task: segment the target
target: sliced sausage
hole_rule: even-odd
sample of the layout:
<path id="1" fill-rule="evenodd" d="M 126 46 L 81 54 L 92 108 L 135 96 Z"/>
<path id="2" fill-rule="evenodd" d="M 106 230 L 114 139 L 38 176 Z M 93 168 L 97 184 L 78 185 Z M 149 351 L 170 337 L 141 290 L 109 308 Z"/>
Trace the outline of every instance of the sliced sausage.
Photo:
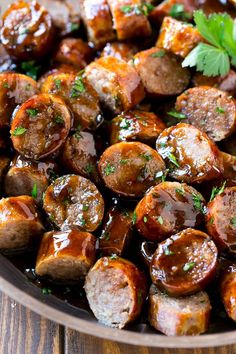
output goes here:
<path id="1" fill-rule="evenodd" d="M 79 0 L 81 16 L 84 24 L 86 28 L 89 41 L 90 41 L 99 49 L 103 47 L 106 43 L 115 39 L 115 32 L 113 31 L 112 20 L 108 4 L 106 0 Z"/>
<path id="2" fill-rule="evenodd" d="M 44 81 L 41 87 L 41 92 L 46 93 L 52 94 L 61 97 L 65 101 L 67 105 L 70 109 L 73 114 L 73 128 L 76 129 L 79 127 L 87 128 L 93 130 L 95 129 L 102 123 L 103 119 L 99 104 L 98 96 L 96 92 L 92 86 L 82 74 L 64 73 L 60 73 L 58 74 L 53 74 L 47 77 Z"/>
<path id="3" fill-rule="evenodd" d="M 132 56 L 138 52 L 138 48 L 135 44 L 129 43 L 117 42 L 113 42 L 111 43 L 107 43 L 101 53 L 101 57 L 105 57 L 110 56 L 116 57 L 117 59 L 127 61 L 127 62 L 133 58 L 134 57 Z"/>
<path id="4" fill-rule="evenodd" d="M 225 181 L 227 186 L 236 186 L 236 156 L 231 155 L 226 153 L 220 152 L 223 163 L 223 174 L 222 172 L 223 181 L 221 184 Z"/>
<path id="5" fill-rule="evenodd" d="M 131 141 L 135 140 L 143 142 L 149 144 L 153 144 L 159 135 L 166 127 L 166 126 L 159 117 L 155 114 L 151 112 L 146 112 L 138 110 L 134 110 L 123 113 L 115 118 L 111 121 L 110 130 L 110 143 L 113 144 L 123 141 Z"/>
<path id="6" fill-rule="evenodd" d="M 61 98 L 51 95 L 43 94 L 36 95 L 26 101 L 19 109 L 16 113 L 12 122 L 11 129 L 11 138 L 15 149 L 26 158 L 37 160 L 44 158 L 59 150 L 65 141 L 69 132 L 71 125 L 71 113 Z"/>
<path id="7" fill-rule="evenodd" d="M 208 137 L 205 133 L 196 128 L 191 125 L 183 123 L 180 123 L 175 126 L 165 129 L 158 137 L 156 145 L 158 153 L 160 154 L 165 161 L 169 170 L 169 175 L 173 178 L 181 182 L 190 183 L 201 183 L 201 182 L 219 178 L 223 169 L 218 148 Z"/>
<path id="8" fill-rule="evenodd" d="M 207 331 L 209 326 L 209 319 L 211 310 L 211 306 L 209 298 L 206 292 L 202 291 L 190 296 L 176 298 L 174 297 L 170 297 L 163 293 L 153 284 L 150 289 L 149 298 L 149 322 L 154 328 L 168 336 L 175 336 L 198 335 Z"/>
<path id="9" fill-rule="evenodd" d="M 220 290 L 221 298 L 228 316 L 234 321 L 236 321 L 236 265 L 232 264 L 226 269 L 225 270 L 222 275 L 220 281 Z"/>
<path id="10" fill-rule="evenodd" d="M 117 34 L 118 40 L 124 40 L 136 38 L 147 37 L 151 35 L 151 27 L 146 16 L 149 12 L 149 7 L 140 0 L 122 0 L 124 1 L 116 0 L 107 0 L 110 7 L 113 19 L 113 25 L 115 30 Z"/>
<path id="11" fill-rule="evenodd" d="M 93 59 L 94 55 L 94 51 L 91 46 L 90 46 L 80 38 L 65 38 L 60 42 L 58 47 L 53 58 L 55 62 L 62 64 L 65 64 L 73 66 L 78 70 L 81 70 L 85 68 Z"/>
<path id="12" fill-rule="evenodd" d="M 8 53 L 3 45 L 3 44 L 0 43 L 0 73 L 8 71 L 14 71 L 16 69 L 16 65 L 12 60 L 12 58 Z"/>
<path id="13" fill-rule="evenodd" d="M 95 316 L 101 323 L 111 327 L 123 328 L 123 327 L 137 318 L 141 311 L 142 305 L 146 295 L 147 287 L 145 278 L 136 266 L 127 260 L 113 256 L 111 257 L 105 257 L 98 260 L 88 273 L 85 283 L 85 290 L 89 305 Z"/>
<path id="14" fill-rule="evenodd" d="M 227 187 L 222 193 L 217 195 L 212 201 L 208 203 L 207 207 L 206 224 L 207 230 L 209 234 L 213 239 L 217 245 L 220 251 L 230 252 L 235 253 L 236 251 L 236 187 Z"/>
<path id="15" fill-rule="evenodd" d="M 158 5 L 153 9 L 149 16 L 150 19 L 155 23 L 162 23 L 164 17 L 169 16 L 173 16 L 173 13 L 177 19 L 185 21 L 190 20 L 192 17 L 193 12 L 197 9 L 196 1 L 194 0 L 164 0 Z M 179 8 L 181 7 L 182 11 L 178 11 L 178 12 L 175 11 L 176 7 Z"/>
<path id="16" fill-rule="evenodd" d="M 2 26 L 0 34 L 0 38 L 2 43 L 10 55 L 20 60 L 24 60 L 41 57 L 49 51 L 53 36 L 52 18 L 43 6 L 42 8 L 36 1 L 28 2 L 21 0 L 22 1 L 17 1 L 10 5 L 2 17 Z"/>
<path id="17" fill-rule="evenodd" d="M 38 202 L 42 202 L 43 194 L 50 183 L 50 181 L 58 172 L 58 167 L 54 161 L 34 162 L 26 159 L 19 155 L 14 158 L 6 175 L 4 181 L 4 190 L 7 196 L 13 196 L 26 195 L 33 196 Z"/>
<path id="18" fill-rule="evenodd" d="M 104 202 L 102 196 L 94 184 L 84 177 L 73 175 L 66 175 L 56 179 L 47 189 L 44 196 L 43 205 L 44 209 L 55 226 L 56 226 L 62 230 L 75 229 L 82 231 L 92 232 L 96 230 L 102 221 L 104 212 Z"/>
<path id="19" fill-rule="evenodd" d="M 139 197 L 143 195 L 147 189 L 161 181 L 161 177 L 165 172 L 165 164 L 159 154 L 153 149 L 146 145 L 139 142 L 122 142 L 113 145 L 107 148 L 102 155 L 99 161 L 99 171 L 102 178 L 107 187 L 120 195 L 132 197 Z"/>
<path id="20" fill-rule="evenodd" d="M 2 198 L 0 201 L 0 249 L 18 249 L 27 247 L 35 243 L 39 242 L 44 231 L 44 227 L 41 220 L 37 207 L 35 200 L 31 197 L 27 196 L 17 196 L 19 197 Z"/>
<path id="21" fill-rule="evenodd" d="M 188 89 L 177 98 L 175 107 L 177 111 L 184 115 L 186 118 L 186 122 L 192 124 L 206 133 L 207 133 L 210 138 L 215 141 L 220 141 L 231 135 L 236 131 L 236 101 L 226 93 L 213 87 L 202 86 Z"/>
<path id="22" fill-rule="evenodd" d="M 92 267 L 95 261 L 96 253 L 95 247 L 96 239 L 93 235 L 87 232 L 82 232 L 75 230 L 70 230 L 66 231 L 53 231 L 45 233 L 42 239 L 38 253 L 35 270 L 37 275 L 44 277 L 48 277 L 54 280 L 64 281 L 73 280 L 78 280 L 85 277 L 90 268 Z"/>
<path id="23" fill-rule="evenodd" d="M 155 46 L 159 47 L 183 58 L 185 58 L 194 47 L 196 47 L 199 42 L 203 41 L 202 37 L 197 29 L 191 25 L 177 20 L 171 17 L 165 17 L 162 23 L 159 36 Z"/>
<path id="24" fill-rule="evenodd" d="M 159 242 L 176 233 L 177 232 L 189 227 L 198 228 L 204 221 L 205 205 L 205 201 L 201 194 L 194 188 L 186 184 L 182 184 L 178 182 L 163 182 L 158 185 L 150 189 L 136 207 L 135 212 L 135 225 L 140 234 L 144 237 L 150 240 Z"/>
<path id="25" fill-rule="evenodd" d="M 77 74 L 77 72 L 76 68 L 70 65 L 66 64 L 55 64 L 51 69 L 47 71 L 41 76 L 40 77 L 37 82 L 39 90 L 41 90 L 42 86 L 49 76 L 54 75 L 56 75 L 62 73 L 64 74 L 67 73 Z"/>
<path id="26" fill-rule="evenodd" d="M 132 226 L 133 212 L 127 209 L 122 209 L 115 205 L 109 209 L 107 213 L 103 224 L 102 229 L 101 235 L 99 239 L 99 250 L 102 256 L 110 256 L 114 254 L 122 256 L 126 253 L 131 241 L 132 235 Z"/>
<path id="27" fill-rule="evenodd" d="M 134 57 L 134 66 L 138 73 L 141 78 L 143 84 L 147 93 L 149 97 L 170 96 L 180 94 L 188 86 L 190 79 L 190 73 L 188 69 L 182 68 L 180 59 L 176 56 L 161 49 L 160 49 L 154 47 L 147 50 L 137 53 Z"/>
<path id="28" fill-rule="evenodd" d="M 106 57 L 100 58 L 86 67 L 85 74 L 89 82 L 97 92 L 100 100 L 104 107 L 116 114 L 118 114 L 124 111 L 131 109 L 140 102 L 141 102 L 144 97 L 144 90 L 140 79 L 134 68 L 127 64 L 125 61 L 110 56 Z"/>
<path id="29" fill-rule="evenodd" d="M 95 143 L 94 137 L 91 133 L 87 132 L 78 132 L 73 135 L 67 138 L 66 142 L 63 147 L 62 154 L 62 161 L 63 165 L 69 173 L 77 174 L 92 180 L 94 183 L 99 184 L 100 180 L 97 167 L 97 160 L 98 158 Z"/>
<path id="30" fill-rule="evenodd" d="M 11 118 L 13 113 L 17 106 L 23 103 L 32 96 L 38 93 L 37 85 L 36 81 L 25 75 L 11 72 L 1 73 L 0 76 L 0 128 L 9 127 Z"/>
<path id="31" fill-rule="evenodd" d="M 215 245 L 208 235 L 200 231 L 189 228 L 189 229 L 184 230 L 162 242 L 159 245 L 153 256 L 150 268 L 150 273 L 153 283 L 165 290 L 169 294 L 173 296 L 180 296 L 192 294 L 203 289 L 211 281 L 215 275 L 218 253 Z"/>

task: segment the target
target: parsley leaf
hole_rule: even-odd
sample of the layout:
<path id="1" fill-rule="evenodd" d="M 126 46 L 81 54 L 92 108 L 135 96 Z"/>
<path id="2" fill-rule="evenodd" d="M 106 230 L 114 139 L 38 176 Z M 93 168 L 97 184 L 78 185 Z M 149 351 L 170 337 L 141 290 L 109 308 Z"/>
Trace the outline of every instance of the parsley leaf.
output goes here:
<path id="1" fill-rule="evenodd" d="M 39 73 L 41 69 L 41 66 L 35 64 L 37 63 L 33 60 L 33 61 L 22 62 L 21 65 L 21 69 L 26 75 L 31 77 L 32 79 L 37 80 Z"/>
<path id="2" fill-rule="evenodd" d="M 158 57 L 163 57 L 166 53 L 166 51 L 161 49 L 160 50 L 156 52 L 151 54 L 151 57 L 155 58 Z"/>
<path id="3" fill-rule="evenodd" d="M 31 117 L 34 117 L 39 113 L 37 109 L 26 109 L 27 114 Z"/>
<path id="4" fill-rule="evenodd" d="M 185 119 L 187 118 L 185 114 L 175 111 L 171 111 L 167 112 L 168 115 L 178 119 Z"/>
<path id="5" fill-rule="evenodd" d="M 110 175 L 110 174 L 115 172 L 115 167 L 108 162 L 105 168 L 104 167 L 104 172 L 106 176 Z"/>
<path id="6" fill-rule="evenodd" d="M 226 181 L 224 181 L 221 186 L 222 187 L 213 187 L 210 198 L 210 202 L 211 201 L 218 195 L 222 194 L 224 191 L 226 183 Z"/>
<path id="7" fill-rule="evenodd" d="M 181 167 L 180 166 L 175 155 L 173 153 L 169 152 L 167 158 L 168 156 L 169 161 L 177 167 Z"/>
<path id="8" fill-rule="evenodd" d="M 72 87 L 71 94 L 70 93 L 71 98 L 75 98 L 79 97 L 81 93 L 84 93 L 86 89 L 84 84 L 82 75 L 79 73 L 74 82 Z"/>
<path id="9" fill-rule="evenodd" d="M 169 15 L 174 18 L 183 20 L 187 20 L 191 18 L 191 14 L 187 12 L 184 11 L 184 5 L 180 3 L 176 3 L 175 5 L 174 3 L 169 12 Z"/>
<path id="10" fill-rule="evenodd" d="M 38 194 L 37 188 L 37 184 L 35 183 L 34 183 L 32 191 L 32 193 L 31 193 L 33 198 L 36 199 Z"/>
<path id="11" fill-rule="evenodd" d="M 16 128 L 15 129 L 11 134 L 14 136 L 24 135 L 23 134 L 28 130 L 25 128 L 20 126 Z"/>
<path id="12" fill-rule="evenodd" d="M 236 217 L 234 217 L 230 220 L 231 226 L 232 224 L 235 228 L 236 226 Z"/>
<path id="13" fill-rule="evenodd" d="M 192 269 L 194 268 L 195 264 L 195 262 L 188 262 L 190 263 L 185 263 L 184 267 L 183 265 L 183 269 L 186 273 L 187 272 Z"/>

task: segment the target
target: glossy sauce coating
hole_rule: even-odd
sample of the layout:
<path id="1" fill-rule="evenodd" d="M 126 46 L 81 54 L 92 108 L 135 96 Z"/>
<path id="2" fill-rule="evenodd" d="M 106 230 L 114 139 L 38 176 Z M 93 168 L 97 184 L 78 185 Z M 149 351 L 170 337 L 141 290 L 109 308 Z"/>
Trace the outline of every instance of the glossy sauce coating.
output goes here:
<path id="1" fill-rule="evenodd" d="M 159 244 L 159 245 L 153 256 L 150 268 L 150 274 L 153 282 L 159 287 L 167 291 L 167 293 L 173 296 L 179 296 L 192 294 L 203 289 L 214 277 L 215 275 L 218 253 L 215 245 L 208 235 L 200 231 L 189 228 L 171 237 Z"/>
<path id="2" fill-rule="evenodd" d="M 6 50 L 2 43 L 0 43 L 0 73 L 8 71 L 14 71 L 16 69 L 16 65 L 13 61 L 11 57 Z"/>
<path id="3" fill-rule="evenodd" d="M 36 95 L 26 101 L 19 109 L 16 113 L 12 122 L 11 129 L 11 138 L 15 149 L 25 157 L 31 159 L 38 160 L 46 157 L 57 151 L 64 143 L 71 127 L 71 113 L 61 98 L 51 95 L 43 94 Z"/>
<path id="4" fill-rule="evenodd" d="M 82 231 L 92 232 L 96 230 L 102 221 L 104 212 L 104 202 L 102 196 L 94 184 L 84 177 L 73 175 L 66 175 L 56 179 L 46 190 L 43 202 L 43 207 L 53 224 L 62 230 L 75 229 Z"/>
<path id="5" fill-rule="evenodd" d="M 101 57 L 105 57 L 110 56 L 115 57 L 118 59 L 122 60 L 127 61 L 127 62 L 133 58 L 133 55 L 137 53 L 138 52 L 138 48 L 135 44 L 131 43 L 119 42 L 110 42 L 112 43 L 107 43 L 103 49 L 102 54 L 101 52 Z"/>
<path id="6" fill-rule="evenodd" d="M 219 151 L 216 145 L 209 139 L 207 135 L 191 125 L 183 123 L 180 123 L 175 126 L 165 129 L 159 136 L 156 143 L 157 150 L 165 161 L 169 170 L 169 175 L 173 178 L 181 182 L 190 183 L 199 183 L 215 179 L 220 177 L 223 168 Z"/>
<path id="7" fill-rule="evenodd" d="M 155 23 L 162 23 L 162 22 L 165 17 L 170 15 L 171 10 L 173 10 L 173 6 L 183 5 L 184 15 L 185 13 L 185 18 L 182 18 L 181 13 L 178 19 L 190 20 L 192 17 L 193 11 L 197 9 L 197 5 L 195 0 L 164 0 L 154 8 L 152 12 L 150 13 L 149 18 Z M 177 11 L 177 15 L 178 17 L 178 13 Z"/>
<path id="8" fill-rule="evenodd" d="M 41 57 L 49 51 L 53 36 L 53 32 L 52 19 L 48 12 L 35 1 L 30 2 L 18 1 L 9 7 L 3 15 L 2 20 L 1 37 L 1 41 L 10 55 L 20 60 L 24 60 Z"/>
<path id="9" fill-rule="evenodd" d="M 177 232 L 190 227 L 197 228 L 204 222 L 205 201 L 201 194 L 194 188 L 190 186 L 176 182 L 163 182 L 158 185 L 151 188 L 135 208 L 136 218 L 135 225 L 140 234 L 144 237 L 150 240 L 159 242 L 176 233 Z"/>
<path id="10" fill-rule="evenodd" d="M 108 147 L 101 156 L 98 166 L 101 177 L 108 188 L 121 195 L 132 197 L 139 197 L 143 195 L 147 189 L 156 184 L 160 183 L 161 179 L 165 172 L 165 163 L 157 152 L 148 146 L 139 142 L 121 142 Z"/>
<path id="11" fill-rule="evenodd" d="M 224 270 L 220 280 L 220 290 L 221 298 L 228 316 L 234 321 L 236 321 L 236 266 L 234 262 L 233 264 L 229 266 L 226 270 Z"/>

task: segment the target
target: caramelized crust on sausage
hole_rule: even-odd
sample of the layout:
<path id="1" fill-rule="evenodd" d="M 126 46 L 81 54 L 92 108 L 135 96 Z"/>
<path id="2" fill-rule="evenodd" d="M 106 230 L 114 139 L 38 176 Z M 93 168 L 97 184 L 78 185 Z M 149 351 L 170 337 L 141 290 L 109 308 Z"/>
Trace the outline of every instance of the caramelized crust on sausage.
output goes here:
<path id="1" fill-rule="evenodd" d="M 231 264 L 228 268 L 224 270 L 220 280 L 220 290 L 221 298 L 228 316 L 234 321 L 236 321 L 236 267 L 235 263 Z"/>

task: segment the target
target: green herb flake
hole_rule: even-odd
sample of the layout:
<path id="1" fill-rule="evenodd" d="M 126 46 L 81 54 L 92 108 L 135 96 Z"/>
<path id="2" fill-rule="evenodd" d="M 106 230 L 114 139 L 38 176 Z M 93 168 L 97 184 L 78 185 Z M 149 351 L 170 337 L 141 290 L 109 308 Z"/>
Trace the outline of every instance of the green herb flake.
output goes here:
<path id="1" fill-rule="evenodd" d="M 221 186 L 222 187 L 213 187 L 210 198 L 210 202 L 211 201 L 218 195 L 222 194 L 224 191 L 226 183 L 226 181 L 224 181 Z"/>
<path id="2" fill-rule="evenodd" d="M 41 289 L 43 294 L 46 295 L 48 295 L 52 293 L 52 290 L 50 288 L 46 287 L 45 287 Z"/>
<path id="3" fill-rule="evenodd" d="M 184 5 L 180 3 L 176 3 L 175 5 L 174 3 L 169 12 L 169 14 L 170 16 L 176 19 L 185 20 L 189 20 L 191 18 L 191 14 L 185 11 L 184 6 Z"/>
<path id="4" fill-rule="evenodd" d="M 124 165 L 128 163 L 129 160 L 127 159 L 122 159 L 118 162 L 120 162 L 120 164 Z"/>
<path id="5" fill-rule="evenodd" d="M 147 216 L 144 216 L 143 218 L 143 222 L 146 223 L 147 223 L 148 219 Z"/>
<path id="6" fill-rule="evenodd" d="M 209 224 L 211 224 L 211 226 L 214 222 L 214 217 L 212 216 L 209 220 Z"/>
<path id="7" fill-rule="evenodd" d="M 160 225 L 163 225 L 164 221 L 162 217 L 163 216 L 159 216 L 156 218 Z"/>
<path id="8" fill-rule="evenodd" d="M 115 260 L 119 257 L 115 254 L 112 254 L 109 258 L 111 260 Z"/>
<path id="9" fill-rule="evenodd" d="M 176 193 L 177 193 L 183 196 L 185 192 L 183 186 L 180 187 L 182 188 L 177 188 L 175 189 Z"/>
<path id="10" fill-rule="evenodd" d="M 82 75 L 80 74 L 78 74 L 76 78 L 72 87 L 72 88 L 70 96 L 72 98 L 78 98 L 81 94 L 85 92 L 86 88 L 84 84 Z"/>
<path id="11" fill-rule="evenodd" d="M 38 112 L 39 113 L 37 109 L 26 109 L 26 113 L 31 117 L 33 117 L 37 116 Z"/>
<path id="12" fill-rule="evenodd" d="M 105 168 L 104 167 L 104 172 L 106 176 L 107 176 L 115 172 L 115 167 L 108 162 Z"/>
<path id="13" fill-rule="evenodd" d="M 37 80 L 39 73 L 41 69 L 41 66 L 37 65 L 35 61 L 28 61 L 26 62 L 22 62 L 21 65 L 21 69 L 26 75 L 31 77 L 32 79 Z"/>
<path id="14" fill-rule="evenodd" d="M 131 122 L 126 118 L 122 118 L 120 124 L 120 128 L 125 129 L 125 130 L 130 128 L 131 124 Z"/>
<path id="15" fill-rule="evenodd" d="M 230 222 L 232 226 L 233 224 L 233 227 L 236 227 L 236 217 L 233 217 L 234 218 L 231 218 Z"/>
<path id="16" fill-rule="evenodd" d="M 153 156 L 149 154 L 145 153 L 146 154 L 142 153 L 144 154 L 140 154 L 140 158 L 141 157 L 147 161 L 149 161 L 153 159 Z"/>
<path id="17" fill-rule="evenodd" d="M 169 161 L 177 167 L 181 167 L 180 166 L 175 155 L 173 153 L 169 152 L 167 158 L 168 156 Z"/>
<path id="18" fill-rule="evenodd" d="M 94 166 L 90 163 L 86 165 L 85 168 L 85 172 L 90 175 L 90 174 L 94 172 Z"/>
<path id="19" fill-rule="evenodd" d="M 225 109 L 224 109 L 221 107 L 217 107 L 216 110 L 217 113 L 224 114 L 225 113 Z"/>
<path id="20" fill-rule="evenodd" d="M 83 206 L 82 210 L 85 211 L 85 212 L 89 210 L 89 206 L 87 205 L 83 205 Z"/>
<path id="21" fill-rule="evenodd" d="M 81 226 L 84 227 L 86 224 L 86 220 L 81 216 L 79 220 Z"/>
<path id="22" fill-rule="evenodd" d="M 198 195 L 194 193 L 192 195 L 192 199 L 194 204 L 194 208 L 197 210 L 198 210 L 203 214 L 205 214 L 206 213 L 205 206 L 204 206 L 202 198 Z"/>
<path id="23" fill-rule="evenodd" d="M 137 213 L 134 211 L 132 219 L 132 223 L 133 225 L 136 224 L 137 220 Z"/>
<path id="24" fill-rule="evenodd" d="M 132 6 L 128 5 L 123 5 L 125 6 L 121 6 L 120 10 L 124 13 L 126 14 L 132 12 L 133 10 Z"/>
<path id="25" fill-rule="evenodd" d="M 171 111 L 167 112 L 168 115 L 178 119 L 185 119 L 188 117 L 184 114 L 176 111 Z"/>
<path id="26" fill-rule="evenodd" d="M 38 195 L 37 185 L 38 184 L 34 183 L 31 195 L 32 195 L 33 198 L 36 199 Z"/>
<path id="27" fill-rule="evenodd" d="M 8 82 L 4 82 L 3 84 L 3 88 L 9 89 L 10 87 Z"/>
<path id="28" fill-rule="evenodd" d="M 106 232 L 102 235 L 101 239 L 108 241 L 110 239 L 111 235 L 111 233 L 110 232 Z"/>
<path id="29" fill-rule="evenodd" d="M 26 128 L 20 126 L 16 128 L 15 129 L 11 134 L 14 136 L 19 136 L 24 134 L 27 130 Z"/>
<path id="30" fill-rule="evenodd" d="M 166 51 L 161 49 L 162 50 L 160 50 L 156 52 L 151 54 L 151 57 L 156 58 L 163 57 L 166 53 Z"/>
<path id="31" fill-rule="evenodd" d="M 188 262 L 190 263 L 185 263 L 185 265 L 183 267 L 184 272 L 187 272 L 193 269 L 195 265 L 195 262 Z"/>
<path id="32" fill-rule="evenodd" d="M 64 124 L 64 120 L 62 116 L 58 115 L 54 117 L 54 122 L 57 124 Z"/>
<path id="33" fill-rule="evenodd" d="M 173 255 L 174 255 L 174 252 L 170 250 L 168 246 L 165 246 L 164 249 L 164 254 L 168 256 Z"/>
<path id="34" fill-rule="evenodd" d="M 61 88 L 61 80 L 59 79 L 54 79 L 53 81 L 57 90 L 60 90 Z"/>
<path id="35" fill-rule="evenodd" d="M 79 30 L 80 26 L 80 24 L 78 23 L 71 23 L 70 30 L 72 32 Z"/>

